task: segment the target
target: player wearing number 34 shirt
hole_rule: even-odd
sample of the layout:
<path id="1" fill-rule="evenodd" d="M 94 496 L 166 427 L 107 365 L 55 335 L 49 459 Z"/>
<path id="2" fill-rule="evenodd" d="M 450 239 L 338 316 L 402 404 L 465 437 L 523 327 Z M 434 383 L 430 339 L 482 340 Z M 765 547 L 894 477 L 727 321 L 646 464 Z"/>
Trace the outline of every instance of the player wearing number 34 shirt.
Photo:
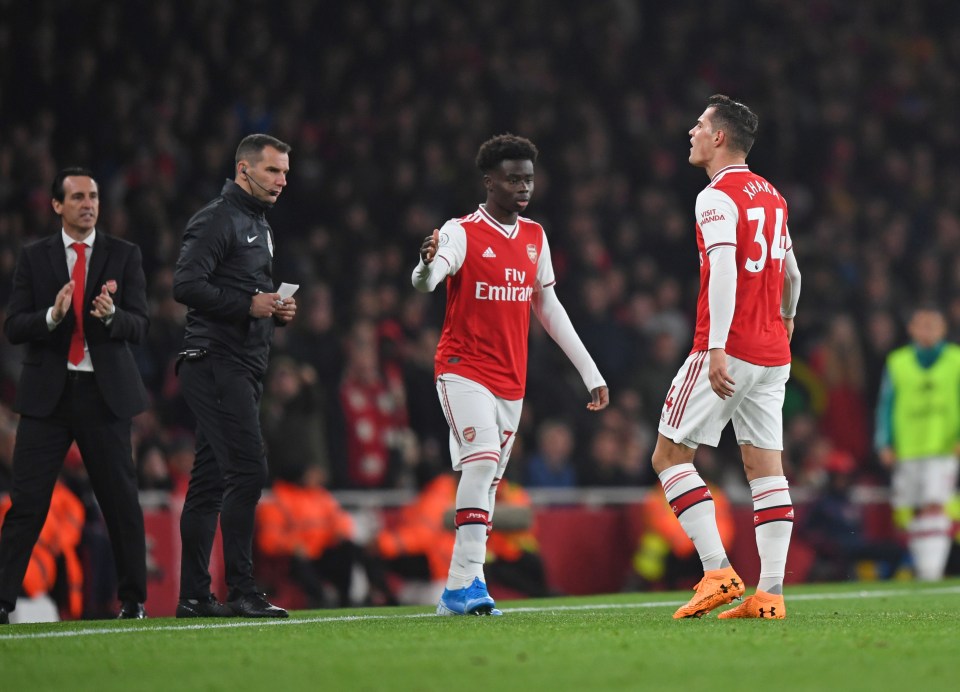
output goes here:
<path id="1" fill-rule="evenodd" d="M 483 143 L 476 160 L 487 193 L 486 202 L 468 216 L 448 221 L 424 240 L 420 250 L 421 260 L 412 275 L 413 286 L 422 291 L 431 291 L 444 280 L 447 288 L 446 314 L 434 365 L 438 396 L 451 431 L 451 455 L 454 469 L 462 471 L 456 498 L 456 539 L 446 587 L 436 610 L 439 615 L 500 614 L 487 590 L 483 572 L 487 534 L 492 529 L 496 491 L 508 462 L 519 420 L 525 391 L 531 309 L 577 369 L 592 398 L 586 408 L 596 412 L 606 407 L 609 399 L 606 385 L 554 291 L 555 281 L 548 242 L 541 225 L 519 215 L 528 206 L 533 190 L 537 149 L 528 139 L 502 134 Z"/>
<path id="2" fill-rule="evenodd" d="M 697 548 L 705 573 L 691 601 L 676 611 L 674 618 L 699 617 L 744 595 L 744 585 L 728 559 L 716 526 L 714 502 L 693 461 L 699 444 L 716 446 L 727 423 L 732 421 L 754 505 L 754 523 L 761 570 L 756 592 L 738 607 L 721 613 L 719 618 L 784 618 L 786 613 L 782 587 L 794 513 L 787 482 L 782 470 L 782 408 L 790 367 L 790 343 L 801 280 L 787 226 L 787 204 L 775 186 L 749 169 L 745 161 L 757 134 L 758 118 L 748 107 L 723 95 L 714 95 L 690 132 L 690 164 L 705 169 L 711 183 L 696 198 L 696 235 L 700 265 L 700 289 L 693 349 L 672 383 L 662 409 L 657 442 L 652 461 L 672 510 Z"/>

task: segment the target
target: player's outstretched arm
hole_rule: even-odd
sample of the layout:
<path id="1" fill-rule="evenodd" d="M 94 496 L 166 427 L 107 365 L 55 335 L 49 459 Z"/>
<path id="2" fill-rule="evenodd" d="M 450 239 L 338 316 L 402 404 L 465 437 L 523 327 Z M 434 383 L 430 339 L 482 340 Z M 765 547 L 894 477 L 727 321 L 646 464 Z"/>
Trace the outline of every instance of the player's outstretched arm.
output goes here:
<path id="1" fill-rule="evenodd" d="M 534 293 L 531 301 L 534 312 L 546 331 L 561 348 L 579 372 L 584 383 L 591 394 L 592 400 L 587 406 L 588 410 L 599 411 L 609 405 L 609 392 L 604 380 L 575 330 L 565 309 L 557 298 L 554 288 L 550 286 Z"/>

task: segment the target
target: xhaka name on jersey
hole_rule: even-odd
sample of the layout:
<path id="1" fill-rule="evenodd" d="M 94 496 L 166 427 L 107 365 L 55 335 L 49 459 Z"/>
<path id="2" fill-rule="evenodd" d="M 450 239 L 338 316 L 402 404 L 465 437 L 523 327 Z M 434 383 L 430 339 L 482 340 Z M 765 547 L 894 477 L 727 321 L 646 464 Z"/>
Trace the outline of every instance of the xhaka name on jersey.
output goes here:
<path id="1" fill-rule="evenodd" d="M 530 302 L 534 288 L 522 285 L 526 277 L 526 272 L 512 268 L 504 269 L 506 285 L 495 285 L 481 281 L 476 281 L 475 292 L 475 299 L 505 302 Z M 522 284 L 515 286 L 514 281 Z"/>
<path id="2" fill-rule="evenodd" d="M 752 201 L 757 194 L 761 192 L 765 192 L 770 194 L 779 199 L 780 196 L 777 190 L 766 180 L 755 179 L 743 187 L 742 191 Z"/>

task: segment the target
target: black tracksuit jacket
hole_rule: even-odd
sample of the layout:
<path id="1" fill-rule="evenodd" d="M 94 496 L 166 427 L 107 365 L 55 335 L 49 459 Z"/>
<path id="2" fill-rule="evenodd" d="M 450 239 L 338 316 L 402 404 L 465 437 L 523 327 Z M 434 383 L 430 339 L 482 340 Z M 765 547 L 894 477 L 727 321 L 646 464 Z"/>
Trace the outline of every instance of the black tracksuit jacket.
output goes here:
<path id="1" fill-rule="evenodd" d="M 187 224 L 175 270 L 173 287 L 175 299 L 188 307 L 184 348 L 204 348 L 217 357 L 227 358 L 241 364 L 260 378 L 266 370 L 271 342 L 276 322 L 272 319 L 256 319 L 248 315 L 252 296 L 258 292 L 275 292 L 272 274 L 272 232 L 263 212 L 271 207 L 256 199 L 231 180 L 227 180 L 219 196 L 196 213 Z"/>

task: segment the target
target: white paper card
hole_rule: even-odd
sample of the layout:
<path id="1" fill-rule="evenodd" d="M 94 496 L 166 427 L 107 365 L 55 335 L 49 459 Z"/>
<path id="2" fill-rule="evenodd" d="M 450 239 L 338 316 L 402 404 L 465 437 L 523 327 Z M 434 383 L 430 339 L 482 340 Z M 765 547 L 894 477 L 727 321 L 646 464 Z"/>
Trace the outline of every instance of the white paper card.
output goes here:
<path id="1" fill-rule="evenodd" d="M 299 287 L 299 284 L 292 284 L 284 282 L 278 287 L 277 291 L 282 299 L 284 299 L 292 297 Z"/>

